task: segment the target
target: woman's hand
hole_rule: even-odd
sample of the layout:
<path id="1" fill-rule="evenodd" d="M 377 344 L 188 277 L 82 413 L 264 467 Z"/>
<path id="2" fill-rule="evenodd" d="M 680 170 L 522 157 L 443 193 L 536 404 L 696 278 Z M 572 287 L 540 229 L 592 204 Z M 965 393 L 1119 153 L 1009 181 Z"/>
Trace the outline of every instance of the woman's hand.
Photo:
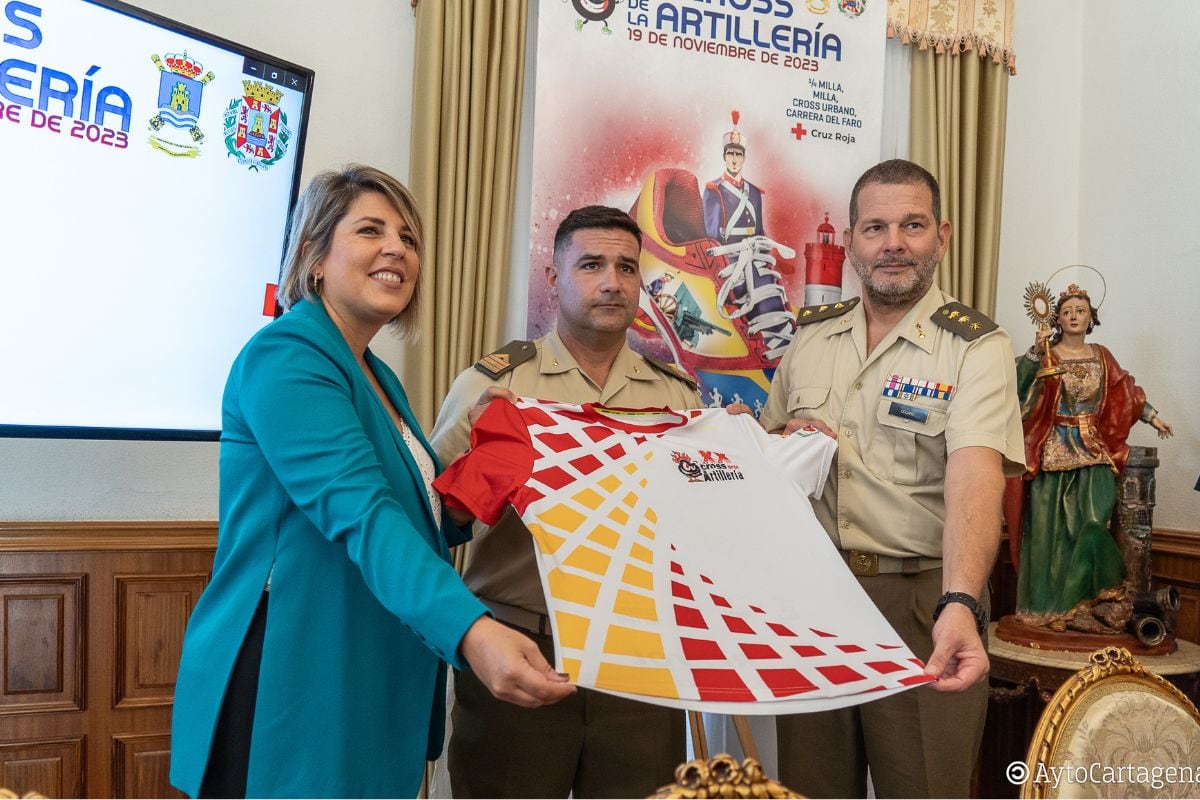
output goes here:
<path id="1" fill-rule="evenodd" d="M 460 649 L 475 675 L 497 698 L 520 706 L 532 708 L 554 703 L 574 693 L 576 689 L 565 676 L 555 672 L 532 640 L 486 616 L 481 616 L 467 631 L 460 644 Z"/>
<path id="2" fill-rule="evenodd" d="M 1050 327 L 1046 326 L 1040 326 L 1036 332 L 1034 348 L 1039 352 L 1044 352 L 1045 346 L 1045 342 L 1050 338 L 1052 331 Z"/>

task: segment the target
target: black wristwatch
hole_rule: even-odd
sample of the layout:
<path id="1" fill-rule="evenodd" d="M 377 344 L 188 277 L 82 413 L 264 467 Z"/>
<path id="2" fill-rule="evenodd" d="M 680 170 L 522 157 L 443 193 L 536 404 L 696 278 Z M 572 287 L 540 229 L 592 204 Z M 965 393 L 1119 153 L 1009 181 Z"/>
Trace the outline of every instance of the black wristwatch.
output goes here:
<path id="1" fill-rule="evenodd" d="M 982 638 L 987 628 L 989 620 L 987 610 L 971 595 L 961 592 L 946 592 L 938 601 L 931 618 L 936 622 L 946 605 L 950 603 L 960 603 L 968 607 L 974 615 L 978 632 Z"/>

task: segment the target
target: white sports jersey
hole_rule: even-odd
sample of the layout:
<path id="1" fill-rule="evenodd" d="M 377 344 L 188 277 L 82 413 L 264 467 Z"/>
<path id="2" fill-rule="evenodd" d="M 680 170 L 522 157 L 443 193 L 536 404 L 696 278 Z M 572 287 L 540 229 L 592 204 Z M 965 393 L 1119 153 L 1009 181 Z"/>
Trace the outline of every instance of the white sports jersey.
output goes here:
<path id="1" fill-rule="evenodd" d="M 447 501 L 492 525 L 511 502 L 533 535 L 556 644 L 557 668 L 579 685 L 656 703 L 700 710 L 766 714 L 816 710 L 861 702 L 932 680 L 860 588 L 814 516 L 808 497 L 819 495 L 838 444 L 810 427 L 787 437 L 765 434 L 751 415 L 731 415 L 723 410 L 623 410 L 521 399 L 514 403 L 494 401 L 472 429 L 471 450 L 436 480 Z"/>

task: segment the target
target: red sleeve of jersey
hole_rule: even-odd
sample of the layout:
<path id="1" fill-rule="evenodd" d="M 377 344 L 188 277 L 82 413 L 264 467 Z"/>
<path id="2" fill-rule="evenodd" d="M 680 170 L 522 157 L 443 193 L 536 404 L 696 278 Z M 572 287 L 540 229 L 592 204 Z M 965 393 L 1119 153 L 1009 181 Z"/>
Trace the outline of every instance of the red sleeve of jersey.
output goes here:
<path id="1" fill-rule="evenodd" d="M 507 400 L 495 399 L 472 427 L 469 452 L 454 462 L 433 482 L 448 506 L 466 511 L 487 524 L 494 525 L 513 495 L 526 484 L 531 475 L 535 454 L 524 420 L 515 406 Z"/>

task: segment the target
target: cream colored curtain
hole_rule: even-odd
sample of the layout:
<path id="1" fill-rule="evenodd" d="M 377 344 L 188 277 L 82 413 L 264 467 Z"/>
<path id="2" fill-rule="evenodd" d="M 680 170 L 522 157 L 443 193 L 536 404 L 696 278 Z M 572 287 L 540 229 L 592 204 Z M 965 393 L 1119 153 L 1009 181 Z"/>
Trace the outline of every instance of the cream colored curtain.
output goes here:
<path id="1" fill-rule="evenodd" d="M 525 51 L 528 0 L 413 0 L 417 15 L 409 185 L 425 218 L 426 232 L 420 341 L 410 349 L 400 372 L 417 420 L 428 431 L 455 375 L 496 344 L 500 336 L 508 276 Z M 427 765 L 420 797 L 449 795 L 444 757 L 436 765 Z M 454 565 L 461 570 L 467 556 L 467 547 L 456 548 Z"/>
<path id="2" fill-rule="evenodd" d="M 1015 73 L 1015 55 L 1012 45 L 1015 0 L 889 0 L 888 34 L 918 46 L 912 57 L 910 144 L 910 158 L 932 171 L 942 188 L 942 215 L 955 225 L 950 248 L 938 269 L 938 285 L 961 301 L 990 315 L 994 315 L 1000 231 L 1008 78 Z"/>
<path id="3" fill-rule="evenodd" d="M 455 375 L 499 342 L 510 247 L 525 51 L 527 0 L 427 0 L 416 6 L 417 22 L 413 93 L 410 187 L 425 218 L 427 242 L 423 270 L 421 337 L 402 365 L 402 379 L 418 421 L 428 431 Z"/>
<path id="4" fill-rule="evenodd" d="M 954 58 L 927 50 L 913 53 L 910 137 L 911 159 L 933 172 L 942 189 L 942 216 L 951 220 L 955 229 L 950 246 L 937 271 L 940 287 L 968 305 L 994 315 L 999 251 L 1008 75 L 1002 65 L 969 57 Z"/>

